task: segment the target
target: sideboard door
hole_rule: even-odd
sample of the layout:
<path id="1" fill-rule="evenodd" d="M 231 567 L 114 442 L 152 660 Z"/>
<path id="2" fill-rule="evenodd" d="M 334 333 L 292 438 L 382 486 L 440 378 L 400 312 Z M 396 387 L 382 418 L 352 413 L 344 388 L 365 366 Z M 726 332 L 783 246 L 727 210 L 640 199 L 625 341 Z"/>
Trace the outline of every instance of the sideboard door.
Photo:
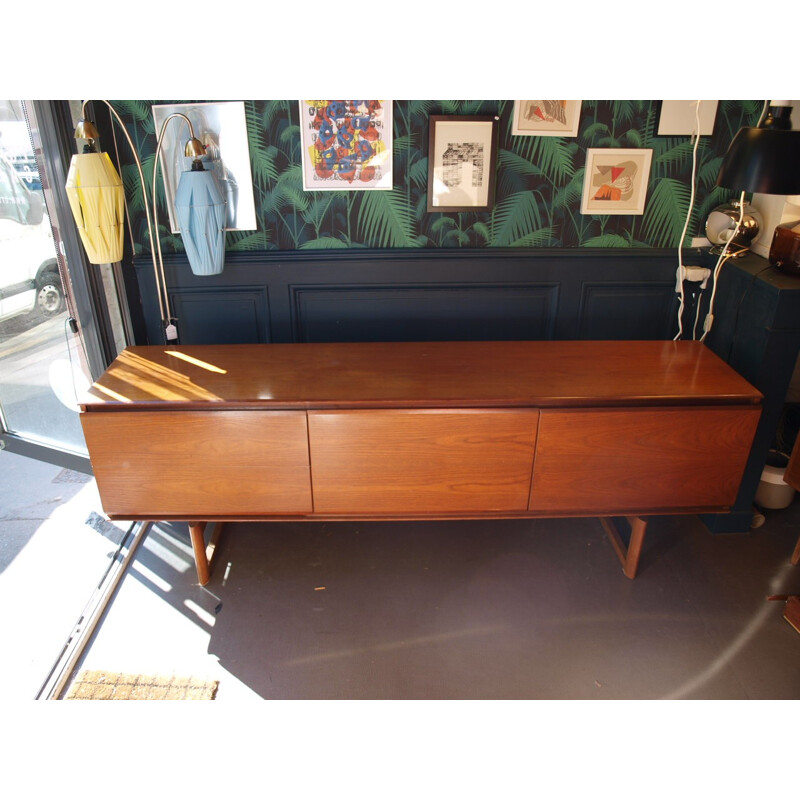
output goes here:
<path id="1" fill-rule="evenodd" d="M 596 410 L 542 410 L 530 502 L 530 511 L 545 514 L 624 514 L 678 510 L 724 509 L 734 504 L 760 414 L 760 406 L 635 408 Z"/>
<path id="2" fill-rule="evenodd" d="M 309 430 L 315 513 L 353 515 L 367 514 L 388 515 L 443 514 L 465 512 L 523 511 L 527 509 L 538 415 L 538 410 L 385 410 L 309 411 Z"/>
<path id="3" fill-rule="evenodd" d="M 305 412 L 229 411 L 142 411 L 84 412 L 82 422 L 104 511 L 114 518 L 161 518 L 204 519 L 215 516 L 260 515 L 272 513 L 309 513 L 312 509 Z"/>

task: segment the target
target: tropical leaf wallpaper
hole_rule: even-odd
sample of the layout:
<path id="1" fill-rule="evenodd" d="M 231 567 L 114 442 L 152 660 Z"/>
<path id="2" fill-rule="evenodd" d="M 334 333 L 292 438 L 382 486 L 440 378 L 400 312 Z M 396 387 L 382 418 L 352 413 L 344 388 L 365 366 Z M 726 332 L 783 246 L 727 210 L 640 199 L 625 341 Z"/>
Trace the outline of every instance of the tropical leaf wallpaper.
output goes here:
<path id="1" fill-rule="evenodd" d="M 397 100 L 393 102 L 394 188 L 390 191 L 305 192 L 302 187 L 299 113 L 297 100 L 245 100 L 246 118 L 258 230 L 227 232 L 227 251 L 245 251 L 368 248 L 617 248 L 624 247 L 677 248 L 690 202 L 693 153 L 691 137 L 658 137 L 659 100 L 583 100 L 577 138 L 511 135 L 514 100 Z M 429 117 L 435 115 L 497 115 L 500 119 L 495 205 L 491 212 L 427 213 L 428 149 Z M 587 148 L 650 148 L 654 149 L 644 215 L 582 215 L 580 211 Z M 695 203 L 686 243 L 700 235 L 711 208 L 732 198 L 733 192 L 713 186 L 723 156 L 738 127 L 757 124 L 764 101 L 720 101 L 713 136 L 702 136 L 698 147 Z M 156 140 L 151 105 L 198 101 L 113 101 L 142 158 L 146 181 L 151 181 Z M 135 165 L 123 162 L 122 170 L 138 252 L 147 248 L 146 223 Z M 182 252 L 181 236 L 170 233 L 162 188 L 158 211 L 163 252 Z"/>

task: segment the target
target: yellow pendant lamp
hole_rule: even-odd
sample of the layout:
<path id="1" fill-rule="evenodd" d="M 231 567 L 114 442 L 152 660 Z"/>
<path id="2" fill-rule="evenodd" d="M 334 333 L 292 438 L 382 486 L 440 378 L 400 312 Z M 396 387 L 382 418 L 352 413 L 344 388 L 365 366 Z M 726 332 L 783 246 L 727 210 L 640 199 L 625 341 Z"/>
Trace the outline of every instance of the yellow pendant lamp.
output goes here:
<path id="1" fill-rule="evenodd" d="M 97 264 L 115 263 L 122 260 L 123 248 L 124 195 L 123 184 L 107 153 L 95 151 L 94 141 L 99 137 L 97 131 L 91 123 L 83 121 L 76 130 L 76 138 L 84 138 L 88 140 L 83 153 L 73 155 L 66 182 L 66 192 L 79 233 L 90 263 Z"/>

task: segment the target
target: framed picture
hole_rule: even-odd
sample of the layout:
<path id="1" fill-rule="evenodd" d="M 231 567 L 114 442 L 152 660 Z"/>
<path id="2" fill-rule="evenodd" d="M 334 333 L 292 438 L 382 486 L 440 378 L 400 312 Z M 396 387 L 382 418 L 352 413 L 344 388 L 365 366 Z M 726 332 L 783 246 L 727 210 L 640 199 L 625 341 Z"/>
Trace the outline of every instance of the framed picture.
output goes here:
<path id="1" fill-rule="evenodd" d="M 203 163 L 206 169 L 214 171 L 227 198 L 227 230 L 253 230 L 257 229 L 244 103 L 240 101 L 190 104 L 156 105 L 152 106 L 157 135 L 161 132 L 163 123 L 172 113 L 181 113 L 190 119 L 196 137 L 206 146 L 207 156 Z M 184 120 L 177 118 L 170 121 L 163 133 L 160 161 L 172 233 L 178 233 L 179 229 L 174 209 L 174 198 L 181 172 L 191 169 L 192 159 L 185 156 L 183 151 L 189 136 L 189 129 Z"/>
<path id="2" fill-rule="evenodd" d="M 391 190 L 393 185 L 392 164 L 392 101 L 382 100 L 300 100 L 300 113 L 303 187 L 306 191 Z"/>
<path id="3" fill-rule="evenodd" d="M 429 135 L 428 190 L 427 211 L 433 212 L 489 211 L 494 204 L 496 160 L 499 118 L 494 116 L 431 116 Z"/>
<path id="4" fill-rule="evenodd" d="M 610 215 L 638 215 L 643 214 L 652 157 L 652 149 L 621 149 L 617 148 L 601 149 L 589 148 L 587 154 L 581 209 L 581 214 Z"/>
<path id="5" fill-rule="evenodd" d="M 697 127 L 697 117 L 699 116 L 700 127 L 699 135 L 706 136 L 712 135 L 714 128 L 718 105 L 718 101 L 714 100 L 691 101 L 687 100 L 662 100 L 660 106 L 657 136 L 690 136 L 694 134 Z M 695 107 L 699 102 L 699 110 Z"/>
<path id="6" fill-rule="evenodd" d="M 581 109 L 581 101 L 567 100 L 515 100 L 512 121 L 512 135 L 560 136 L 567 137 L 577 136 Z"/>

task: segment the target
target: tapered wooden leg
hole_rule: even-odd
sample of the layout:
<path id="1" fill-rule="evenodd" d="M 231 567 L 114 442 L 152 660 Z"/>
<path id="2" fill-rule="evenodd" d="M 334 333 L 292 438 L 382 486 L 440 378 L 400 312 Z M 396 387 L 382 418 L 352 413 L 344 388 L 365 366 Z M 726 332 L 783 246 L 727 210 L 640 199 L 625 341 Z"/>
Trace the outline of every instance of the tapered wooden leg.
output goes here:
<path id="1" fill-rule="evenodd" d="M 213 557 L 221 534 L 222 522 L 217 522 L 208 546 L 206 546 L 204 536 L 207 522 L 189 522 L 189 529 L 195 559 L 198 581 L 200 585 L 204 586 L 208 583 L 213 562 Z"/>
<path id="2" fill-rule="evenodd" d="M 800 538 L 799 538 L 794 550 L 791 560 L 792 565 L 797 565 L 800 561 Z"/>
<path id="3" fill-rule="evenodd" d="M 206 548 L 204 538 L 205 522 L 189 523 L 189 528 L 192 545 L 194 553 L 198 582 L 202 585 L 206 585 L 210 577 L 210 566 L 206 554 Z"/>
<path id="4" fill-rule="evenodd" d="M 631 528 L 631 535 L 627 548 L 611 518 L 600 518 L 601 523 L 609 538 L 623 567 L 624 574 L 630 579 L 634 579 L 636 575 L 644 537 L 648 522 L 638 517 L 627 517 L 628 522 Z"/>

